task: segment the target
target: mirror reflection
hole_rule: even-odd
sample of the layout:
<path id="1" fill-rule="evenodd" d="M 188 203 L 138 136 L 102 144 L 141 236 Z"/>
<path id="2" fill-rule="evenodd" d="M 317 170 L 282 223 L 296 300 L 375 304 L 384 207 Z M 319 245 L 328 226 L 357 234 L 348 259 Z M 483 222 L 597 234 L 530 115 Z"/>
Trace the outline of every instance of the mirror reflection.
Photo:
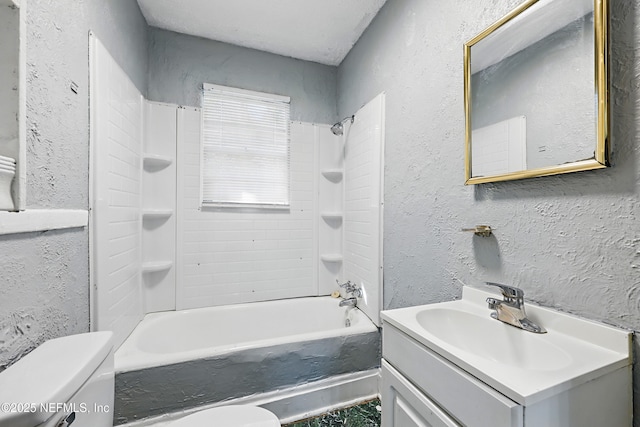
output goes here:
<path id="1" fill-rule="evenodd" d="M 467 138 L 467 183 L 497 181 L 604 167 L 606 160 L 597 158 L 599 117 L 598 104 L 598 85 L 601 81 L 596 63 L 596 16 L 597 0 L 542 0 L 527 2 L 467 44 L 466 72 Z"/>

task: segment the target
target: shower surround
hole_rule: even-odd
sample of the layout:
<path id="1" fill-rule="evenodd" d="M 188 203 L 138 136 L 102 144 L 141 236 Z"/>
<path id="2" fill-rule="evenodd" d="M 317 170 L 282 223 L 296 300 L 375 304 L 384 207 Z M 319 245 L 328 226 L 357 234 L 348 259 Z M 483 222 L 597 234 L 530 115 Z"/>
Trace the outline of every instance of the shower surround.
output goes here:
<path id="1" fill-rule="evenodd" d="M 91 229 L 92 261 L 92 316 L 96 330 L 113 329 L 119 346 L 146 313 L 308 296 L 327 295 L 337 289 L 336 280 L 357 282 L 366 292 L 360 305 L 376 324 L 379 308 L 382 272 L 381 268 L 382 167 L 384 95 L 380 96 L 357 112 L 354 123 L 346 125 L 343 137 L 332 135 L 328 125 L 292 122 L 290 147 L 291 201 L 289 209 L 282 211 L 209 209 L 200 205 L 200 109 L 146 101 L 94 36 L 92 62 L 92 222 Z M 337 172 L 338 179 L 326 172 Z"/>
<path id="2" fill-rule="evenodd" d="M 291 122 L 290 153 L 291 192 L 288 210 L 210 209 L 200 204 L 201 109 L 146 101 L 95 36 L 91 37 L 92 103 L 91 243 L 92 323 L 94 330 L 114 330 L 116 347 L 132 348 L 128 336 L 154 341 L 137 330 L 164 311 L 172 328 L 179 328 L 181 322 L 171 323 L 196 310 L 228 309 L 248 313 L 259 305 L 284 307 L 265 315 L 267 319 L 284 313 L 286 322 L 308 325 L 349 311 L 326 297 L 338 288 L 336 281 L 352 280 L 364 290 L 355 313 L 358 327 L 320 328 L 330 334 L 319 338 L 305 330 L 283 335 L 284 345 L 260 339 L 273 331 L 258 327 L 266 322 L 248 315 L 243 321 L 205 321 L 215 334 L 227 329 L 237 332 L 249 321 L 252 340 L 238 336 L 230 351 L 219 353 L 219 342 L 202 349 L 209 356 L 190 354 L 188 359 L 157 366 L 130 366 L 124 361 L 118 376 L 117 401 L 139 403 L 135 410 L 118 414 L 120 422 L 200 405 L 236 399 L 258 393 L 266 403 L 298 408 L 301 417 L 328 410 L 328 400 L 336 407 L 376 395 L 380 343 L 378 330 L 382 280 L 381 215 L 384 94 L 379 96 L 356 113 L 355 121 L 346 125 L 342 136 L 333 135 L 329 125 Z M 203 386 L 197 390 L 175 389 L 197 397 L 176 407 L 135 399 L 139 385 L 156 377 L 153 372 L 187 369 L 189 377 L 210 374 L 222 381 L 224 372 L 210 367 L 237 363 L 238 374 L 251 366 L 252 360 L 269 360 L 270 371 L 283 374 L 263 382 L 255 374 L 238 383 L 239 388 Z M 292 318 L 285 315 L 302 305 L 302 296 L 313 305 Z M 170 361 L 175 354 L 167 349 L 160 357 Z M 275 392 L 273 388 L 295 388 L 292 392 Z"/>

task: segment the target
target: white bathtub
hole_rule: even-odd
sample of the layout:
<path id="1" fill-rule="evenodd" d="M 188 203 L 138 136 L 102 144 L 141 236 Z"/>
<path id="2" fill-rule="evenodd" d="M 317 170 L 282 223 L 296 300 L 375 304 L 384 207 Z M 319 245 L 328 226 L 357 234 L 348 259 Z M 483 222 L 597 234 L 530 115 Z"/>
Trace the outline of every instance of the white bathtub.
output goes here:
<path id="1" fill-rule="evenodd" d="M 377 331 L 376 326 L 359 310 L 351 310 L 339 306 L 339 300 L 331 297 L 310 297 L 185 310 L 147 314 L 115 354 L 115 371 L 120 372 L 170 364 L 217 355 L 239 350 L 346 335 L 351 335 Z M 344 326 L 348 315 L 350 327 Z"/>
<path id="2" fill-rule="evenodd" d="M 329 297 L 311 297 L 148 314 L 115 353 L 116 385 L 115 419 L 118 424 L 164 413 L 310 382 L 338 375 L 371 369 L 379 365 L 380 341 L 378 329 L 360 310 L 339 307 L 339 300 Z M 167 399 L 161 403 L 156 400 L 150 407 L 147 401 L 149 394 Z M 350 326 L 344 326 L 348 317 Z"/>

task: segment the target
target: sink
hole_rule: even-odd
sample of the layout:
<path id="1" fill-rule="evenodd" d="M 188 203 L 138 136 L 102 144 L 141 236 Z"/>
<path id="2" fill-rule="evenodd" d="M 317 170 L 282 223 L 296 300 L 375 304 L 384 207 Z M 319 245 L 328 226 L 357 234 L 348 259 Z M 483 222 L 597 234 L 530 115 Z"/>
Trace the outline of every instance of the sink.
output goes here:
<path id="1" fill-rule="evenodd" d="M 425 333 L 430 333 L 435 337 L 462 351 L 467 352 L 494 362 L 528 370 L 545 371 L 561 369 L 571 364 L 572 360 L 568 352 L 547 340 L 539 334 L 529 333 L 490 318 L 488 309 L 482 316 L 474 313 L 452 308 L 432 308 L 426 307 L 416 313 L 417 323 L 423 328 Z"/>
<path id="2" fill-rule="evenodd" d="M 631 363 L 631 336 L 629 332 L 560 312 L 525 302 L 528 318 L 548 331 L 544 334 L 532 333 L 501 322 L 490 317 L 491 311 L 485 301 L 487 297 L 502 298 L 494 293 L 465 286 L 462 300 L 382 311 L 383 330 L 390 327 L 409 336 L 432 352 L 465 371 L 519 404 L 529 405 L 622 368 L 628 369 Z"/>

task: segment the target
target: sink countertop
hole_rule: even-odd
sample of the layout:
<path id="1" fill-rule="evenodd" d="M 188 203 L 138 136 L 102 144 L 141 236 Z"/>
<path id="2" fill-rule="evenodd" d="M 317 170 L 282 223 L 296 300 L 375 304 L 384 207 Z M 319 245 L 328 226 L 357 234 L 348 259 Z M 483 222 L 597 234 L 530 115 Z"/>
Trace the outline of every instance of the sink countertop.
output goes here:
<path id="1" fill-rule="evenodd" d="M 525 297 L 525 308 L 529 319 L 547 329 L 547 334 L 537 334 L 525 331 L 491 318 L 485 299 L 492 296 L 502 300 L 501 295 L 465 286 L 462 300 L 383 311 L 381 315 L 383 322 L 397 328 L 441 356 L 521 405 L 530 405 L 631 364 L 631 333 L 626 331 L 564 313 L 527 303 Z"/>

